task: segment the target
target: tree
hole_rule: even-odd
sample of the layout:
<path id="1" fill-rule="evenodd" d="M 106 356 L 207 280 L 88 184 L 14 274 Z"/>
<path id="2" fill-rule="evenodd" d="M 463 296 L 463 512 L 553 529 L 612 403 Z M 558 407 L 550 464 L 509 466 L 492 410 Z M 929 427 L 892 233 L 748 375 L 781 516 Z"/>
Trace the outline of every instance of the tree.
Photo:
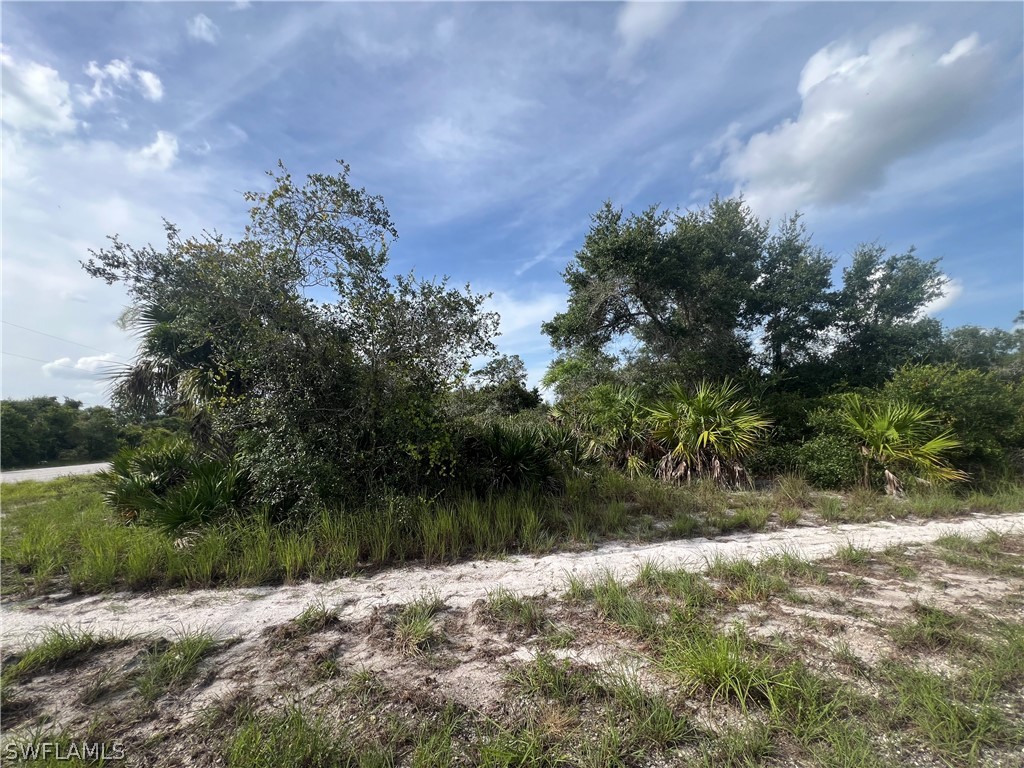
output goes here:
<path id="1" fill-rule="evenodd" d="M 470 375 L 475 387 L 461 387 L 454 395 L 453 412 L 465 415 L 476 415 L 486 417 L 508 417 L 539 407 L 543 401 L 537 388 L 528 388 L 526 366 L 518 355 L 500 355 L 491 360 Z"/>
<path id="2" fill-rule="evenodd" d="M 987 329 L 976 326 L 963 326 L 951 329 L 944 336 L 940 355 L 943 360 L 954 364 L 962 368 L 971 368 L 996 371 L 999 375 L 1011 380 L 1024 381 L 1024 311 L 1016 319 L 1017 327 L 1012 331 L 996 328 Z"/>
<path id="3" fill-rule="evenodd" d="M 760 356 L 764 368 L 771 374 L 780 379 L 801 365 L 821 359 L 825 354 L 825 336 L 834 319 L 836 297 L 832 290 L 831 274 L 836 260 L 812 244 L 799 215 L 795 214 L 782 222 L 776 233 L 768 239 L 752 297 L 753 311 L 761 321 L 763 350 Z"/>
<path id="4" fill-rule="evenodd" d="M 139 356 L 121 382 L 153 405 L 164 403 L 202 415 L 209 432 L 205 440 L 251 475 L 255 498 L 281 508 L 362 496 L 379 484 L 413 487 L 440 471 L 455 452 L 442 410 L 449 391 L 467 376 L 471 358 L 491 351 L 498 318 L 481 308 L 486 297 L 436 281 L 386 275 L 389 244 L 398 235 L 382 200 L 350 184 L 347 164 L 336 175 L 310 174 L 301 185 L 279 164 L 269 192 L 247 193 L 251 221 L 236 241 L 213 232 L 186 238 L 170 223 L 164 249 L 132 247 L 113 236 L 109 247 L 95 252 L 83 266 L 94 277 L 124 284 L 131 300 L 128 316 L 142 322 Z"/>
<path id="5" fill-rule="evenodd" d="M 878 387 L 903 364 L 925 362 L 938 351 L 941 339 L 941 323 L 923 314 L 927 304 L 942 295 L 945 279 L 938 267 L 938 260 L 925 261 L 915 257 L 913 248 L 904 254 L 890 255 L 880 245 L 862 245 L 854 252 L 852 264 L 843 271 L 843 285 L 836 299 L 836 315 L 833 326 L 835 346 L 830 362 L 836 379 L 850 386 Z"/>
<path id="6" fill-rule="evenodd" d="M 715 198 L 708 207 L 679 216 L 653 208 L 627 217 L 608 203 L 592 217 L 592 225 L 582 247 L 563 274 L 570 291 L 568 309 L 542 326 L 557 349 L 572 352 L 584 349 L 592 354 L 633 341 L 638 347 L 634 358 L 651 360 L 676 374 L 686 375 L 701 371 L 713 377 L 736 373 L 746 365 L 751 351 L 747 333 L 757 324 L 750 299 L 758 273 L 767 231 L 741 200 Z"/>
<path id="7" fill-rule="evenodd" d="M 1004 470 L 1012 450 L 1024 448 L 1024 386 L 1005 381 L 996 370 L 963 369 L 951 364 L 901 367 L 883 389 L 883 395 L 890 399 L 914 402 L 931 409 L 935 420 L 956 435 L 961 444 L 950 453 L 958 462 L 973 470 Z"/>

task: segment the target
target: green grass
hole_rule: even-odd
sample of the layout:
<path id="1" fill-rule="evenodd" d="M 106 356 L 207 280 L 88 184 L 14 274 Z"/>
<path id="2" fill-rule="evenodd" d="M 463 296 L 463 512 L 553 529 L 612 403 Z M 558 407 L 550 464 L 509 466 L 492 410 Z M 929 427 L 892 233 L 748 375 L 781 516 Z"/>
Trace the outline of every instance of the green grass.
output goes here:
<path id="1" fill-rule="evenodd" d="M 632 738 L 649 748 L 664 749 L 691 739 L 695 736 L 696 730 L 664 694 L 652 692 L 644 687 L 636 673 L 630 670 L 618 669 L 605 674 L 603 684 L 615 702 L 627 715 L 630 721 L 628 732 Z"/>
<path id="2" fill-rule="evenodd" d="M 964 617 L 955 615 L 936 607 L 923 604 L 915 601 L 910 609 L 915 619 L 892 628 L 891 635 L 894 642 L 900 649 L 935 651 L 948 649 L 968 652 L 976 650 L 979 646 L 979 642 L 967 632 L 969 624 Z"/>
<path id="3" fill-rule="evenodd" d="M 789 594 L 790 588 L 786 579 L 777 569 L 775 562 L 768 562 L 764 567 L 745 559 L 730 559 L 717 555 L 707 564 L 707 575 L 723 582 L 728 599 L 733 602 L 761 602 L 776 596 Z"/>
<path id="4" fill-rule="evenodd" d="M 252 715 L 243 720 L 226 745 L 226 763 L 229 768 L 276 768 L 280 766 L 308 766 L 312 768 L 340 768 L 359 764 L 358 757 L 350 747 L 345 734 L 337 734 L 320 719 L 308 717 L 301 709 L 294 707 L 279 714 Z"/>
<path id="5" fill-rule="evenodd" d="M 634 595 L 626 583 L 617 579 L 612 572 L 606 572 L 590 585 L 590 593 L 599 615 L 643 637 L 648 637 L 656 634 L 658 627 L 658 618 L 655 609 Z"/>
<path id="6" fill-rule="evenodd" d="M 394 638 L 397 646 L 405 653 L 418 654 L 428 650 L 438 644 L 442 638 L 432 619 L 445 608 L 444 602 L 434 592 L 423 596 L 403 607 L 397 617 L 394 629 Z"/>
<path id="7" fill-rule="evenodd" d="M 982 751 L 988 747 L 1005 745 L 1021 737 L 1008 722 L 994 701 L 992 689 L 976 691 L 974 696 L 966 699 L 950 679 L 936 673 L 892 662 L 885 670 L 884 675 L 893 694 L 893 716 L 898 721 L 909 723 L 940 755 L 953 764 L 970 765 L 976 764 Z"/>
<path id="8" fill-rule="evenodd" d="M 468 557 L 548 552 L 561 546 L 588 546 L 607 537 L 659 538 L 688 536 L 713 530 L 761 530 L 783 502 L 779 518 L 783 525 L 795 524 L 803 507 L 811 502 L 825 521 L 866 520 L 909 514 L 913 505 L 932 505 L 935 515 L 954 498 L 938 491 L 898 503 L 872 492 L 854 491 L 845 504 L 836 497 L 812 498 L 798 478 L 783 478 L 771 494 L 729 494 L 704 481 L 681 489 L 648 478 L 632 480 L 606 472 L 593 480 L 574 482 L 561 494 L 520 491 L 485 496 L 457 495 L 432 501 L 388 495 L 360 509 L 323 509 L 301 520 L 275 524 L 263 513 L 221 520 L 178 541 L 157 529 L 125 523 L 103 503 L 101 481 L 94 477 L 71 477 L 45 483 L 25 482 L 3 486 L 4 535 L 0 544 L 0 564 L 4 594 L 36 594 L 66 589 L 85 594 L 115 589 L 153 590 L 221 585 L 249 586 L 329 579 L 408 560 L 449 562 Z M 963 503 L 968 509 L 1020 509 L 1024 489 L 1006 485 L 989 494 L 971 493 Z M 947 555 L 995 570 L 999 567 L 986 553 L 947 550 Z M 1001 570 L 1024 573 L 1024 562 L 1015 555 Z"/>
<path id="9" fill-rule="evenodd" d="M 1020 553 L 1024 551 L 1019 534 L 1015 536 L 990 532 L 983 537 L 974 538 L 958 534 L 954 534 L 938 539 L 935 543 L 939 549 L 938 556 L 948 564 L 979 572 L 998 576 L 1019 577 L 1024 576 L 1024 558 Z"/>
<path id="10" fill-rule="evenodd" d="M 485 605 L 485 613 L 493 620 L 510 629 L 521 631 L 527 635 L 531 635 L 544 629 L 548 622 L 543 607 L 536 598 L 526 597 L 521 596 L 501 586 L 488 593 Z"/>
<path id="11" fill-rule="evenodd" d="M 752 768 L 763 765 L 779 751 L 772 728 L 764 723 L 754 721 L 741 728 L 733 728 L 726 731 L 716 738 L 709 744 L 703 745 L 699 766 L 703 768 Z"/>
<path id="12" fill-rule="evenodd" d="M 301 633 L 306 635 L 321 631 L 335 624 L 340 620 L 336 609 L 328 608 L 323 599 L 319 598 L 311 603 L 294 619 L 294 623 Z"/>
<path id="13" fill-rule="evenodd" d="M 124 642 L 120 638 L 100 636 L 84 629 L 76 629 L 66 624 L 46 629 L 41 639 L 27 648 L 10 663 L 6 664 L 3 673 L 3 680 L 8 683 L 44 670 L 49 670 L 68 663 L 92 652 Z"/>
<path id="14" fill-rule="evenodd" d="M 169 690 L 179 687 L 189 680 L 200 662 L 217 648 L 217 643 L 209 633 L 203 631 L 181 632 L 171 643 L 158 642 L 148 652 L 143 662 L 141 671 L 136 679 L 136 688 L 145 701 L 154 701 Z"/>
<path id="15" fill-rule="evenodd" d="M 532 661 L 512 668 L 506 676 L 506 681 L 528 696 L 535 696 L 567 704 L 576 703 L 588 698 L 600 695 L 603 690 L 595 676 L 591 670 L 573 665 L 570 661 L 556 658 L 546 652 L 542 652 Z"/>

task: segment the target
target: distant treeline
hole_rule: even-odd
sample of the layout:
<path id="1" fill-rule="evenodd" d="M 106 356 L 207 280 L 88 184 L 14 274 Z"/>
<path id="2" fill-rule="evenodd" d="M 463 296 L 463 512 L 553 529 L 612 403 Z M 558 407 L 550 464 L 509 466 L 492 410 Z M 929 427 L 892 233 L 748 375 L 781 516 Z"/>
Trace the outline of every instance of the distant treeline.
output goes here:
<path id="1" fill-rule="evenodd" d="M 0 466 L 4 469 L 31 467 L 53 462 L 100 461 L 108 459 L 120 448 L 127 446 L 138 447 L 149 437 L 172 434 L 180 429 L 180 421 L 172 418 L 155 419 L 141 424 L 129 421 L 103 405 L 84 408 L 82 402 L 67 398 L 61 403 L 56 396 L 0 401 Z"/>

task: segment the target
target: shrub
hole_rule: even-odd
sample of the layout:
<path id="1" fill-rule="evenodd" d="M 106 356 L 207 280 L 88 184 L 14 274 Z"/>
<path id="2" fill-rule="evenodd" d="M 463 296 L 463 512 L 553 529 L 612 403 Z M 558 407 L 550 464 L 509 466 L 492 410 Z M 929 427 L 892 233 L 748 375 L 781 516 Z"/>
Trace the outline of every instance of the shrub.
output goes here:
<path id="1" fill-rule="evenodd" d="M 1024 448 L 1024 387 L 1001 380 L 996 373 L 959 368 L 954 365 L 918 365 L 901 368 L 883 390 L 885 396 L 911 401 L 931 409 L 937 422 L 955 433 L 962 444 L 949 455 L 958 462 L 973 469 L 1000 471 L 1007 467 L 1013 449 Z"/>
<path id="2" fill-rule="evenodd" d="M 151 524 L 169 531 L 192 528 L 216 519 L 242 504 L 246 493 L 245 475 L 233 461 L 226 461 L 200 451 L 187 440 L 179 439 L 156 447 L 122 450 L 114 457 L 110 469 L 100 474 L 101 481 L 105 486 L 105 501 L 127 521 Z"/>
<path id="3" fill-rule="evenodd" d="M 664 479 L 678 481 L 698 477 L 708 477 L 717 482 L 731 481 L 737 482 L 746 475 L 742 463 L 756 448 L 767 432 L 770 422 L 758 412 L 751 400 L 741 397 L 739 385 L 727 380 L 719 384 L 700 382 L 692 393 L 679 384 L 670 386 L 667 398 L 648 409 L 653 426 L 652 434 L 668 452 L 658 467 L 658 475 Z"/>

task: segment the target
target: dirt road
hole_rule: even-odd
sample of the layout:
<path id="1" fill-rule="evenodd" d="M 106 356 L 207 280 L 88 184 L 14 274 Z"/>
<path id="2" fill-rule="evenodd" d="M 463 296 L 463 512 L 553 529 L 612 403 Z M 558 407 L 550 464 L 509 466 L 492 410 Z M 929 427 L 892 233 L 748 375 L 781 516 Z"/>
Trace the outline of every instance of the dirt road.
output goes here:
<path id="1" fill-rule="evenodd" d="M 9 471 L 0 473 L 0 483 L 11 483 L 31 480 L 36 481 L 47 481 L 73 475 L 94 474 L 106 469 L 110 466 L 108 462 L 95 463 L 23 470 Z"/>
<path id="2" fill-rule="evenodd" d="M 50 625 L 69 624 L 100 632 L 151 633 L 170 637 L 179 630 L 205 628 L 222 637 L 253 637 L 265 628 L 291 620 L 315 599 L 337 608 L 343 618 L 359 619 L 368 616 L 374 608 L 411 601 L 426 592 L 434 591 L 452 607 L 467 607 L 500 585 L 523 594 L 560 593 L 569 573 L 586 577 L 609 571 L 629 577 L 644 560 L 653 560 L 668 566 L 698 570 L 713 557 L 756 559 L 785 551 L 810 559 L 827 557 L 847 542 L 876 551 L 892 543 L 923 544 L 953 533 L 977 537 L 990 530 L 1002 533 L 1024 531 L 1024 513 L 976 516 L 953 521 L 848 524 L 825 527 L 798 527 L 775 532 L 735 535 L 713 539 L 693 539 L 640 545 L 616 544 L 581 553 L 557 553 L 540 557 L 522 556 L 438 566 L 395 567 L 367 577 L 344 578 L 325 583 L 306 583 L 274 587 L 221 589 L 147 595 L 120 593 L 73 598 L 67 595 L 6 602 L 0 610 L 2 621 L 0 636 L 5 647 L 23 645 Z"/>

